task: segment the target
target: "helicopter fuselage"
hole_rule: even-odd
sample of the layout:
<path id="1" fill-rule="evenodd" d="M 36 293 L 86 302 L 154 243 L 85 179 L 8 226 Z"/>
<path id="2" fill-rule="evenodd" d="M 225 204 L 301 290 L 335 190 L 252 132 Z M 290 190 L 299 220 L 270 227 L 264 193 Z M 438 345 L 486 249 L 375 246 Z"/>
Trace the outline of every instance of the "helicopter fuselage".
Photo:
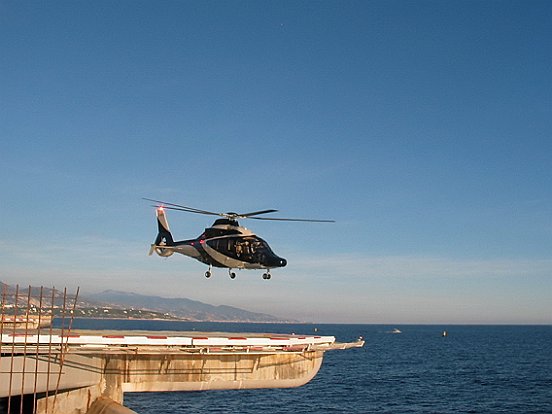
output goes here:
<path id="1" fill-rule="evenodd" d="M 207 228 L 198 238 L 188 240 L 176 241 L 161 237 L 152 246 L 158 255 L 166 257 L 176 253 L 191 257 L 210 266 L 233 269 L 271 269 L 286 266 L 287 261 L 274 253 L 266 241 L 256 235 L 246 228 L 239 225 L 236 220 L 223 218 L 216 220 L 212 227 Z M 160 211 L 157 219 L 161 219 L 160 214 L 164 216 L 164 212 Z"/>
<path id="2" fill-rule="evenodd" d="M 159 204 L 155 206 L 158 226 L 158 234 L 150 249 L 150 256 L 155 251 L 159 256 L 167 257 L 172 255 L 176 252 L 193 258 L 208 265 L 209 269 L 204 273 L 207 278 L 211 277 L 211 267 L 229 268 L 229 277 L 233 279 L 237 276 L 231 269 L 267 269 L 262 275 L 263 279 L 271 279 L 270 269 L 287 266 L 287 260 L 278 256 L 272 251 L 268 243 L 246 228 L 239 225 L 237 218 L 263 220 L 295 222 L 334 222 L 334 220 L 302 219 L 298 218 L 270 218 L 258 216 L 278 211 L 273 209 L 260 210 L 241 214 L 233 212 L 219 213 L 178 204 L 145 198 L 145 199 Z M 165 213 L 165 209 L 181 211 L 191 213 L 224 217 L 218 219 L 197 238 L 188 240 L 175 241 L 170 231 Z"/>

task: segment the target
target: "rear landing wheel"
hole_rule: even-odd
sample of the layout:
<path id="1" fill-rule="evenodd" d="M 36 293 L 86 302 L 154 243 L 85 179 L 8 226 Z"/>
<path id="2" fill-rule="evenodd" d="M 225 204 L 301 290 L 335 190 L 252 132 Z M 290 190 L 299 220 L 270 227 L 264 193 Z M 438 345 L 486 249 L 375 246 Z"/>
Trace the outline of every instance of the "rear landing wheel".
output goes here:
<path id="1" fill-rule="evenodd" d="M 206 271 L 205 273 L 205 277 L 208 278 L 212 277 L 211 276 L 211 272 L 210 271 Z"/>
<path id="2" fill-rule="evenodd" d="M 263 279 L 267 280 L 271 278 L 271 275 L 268 271 L 266 274 L 265 272 L 262 276 Z"/>
<path id="3" fill-rule="evenodd" d="M 236 274 L 234 271 L 233 273 L 231 269 L 229 269 L 229 275 L 231 279 L 235 279 L 236 275 Z"/>

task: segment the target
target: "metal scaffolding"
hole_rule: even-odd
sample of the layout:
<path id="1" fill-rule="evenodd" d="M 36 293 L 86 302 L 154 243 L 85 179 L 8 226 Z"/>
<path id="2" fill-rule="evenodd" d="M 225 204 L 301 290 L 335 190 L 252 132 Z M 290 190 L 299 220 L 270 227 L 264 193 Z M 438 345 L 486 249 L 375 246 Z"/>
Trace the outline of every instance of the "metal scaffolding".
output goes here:
<path id="1" fill-rule="evenodd" d="M 28 345 L 27 338 L 31 335 L 35 335 L 39 338 L 44 337 L 51 339 L 53 334 L 53 319 L 58 317 L 62 336 L 67 338 L 71 331 L 79 292 L 78 287 L 74 295 L 68 295 L 66 287 L 61 291 L 54 288 L 46 289 L 42 286 L 38 289 L 34 289 L 30 286 L 26 289 L 21 289 L 19 285 L 12 287 L 2 283 L 2 288 L 0 308 L 0 337 L 12 337 L 11 343 L 4 341 L 0 341 L 0 375 L 4 386 L 8 389 L 7 396 L 0 400 L 0 413 L 36 414 L 38 397 L 37 386 L 40 376 L 45 375 L 47 384 L 45 393 L 40 394 L 40 398 L 45 398 L 47 413 L 49 398 L 52 394 L 50 390 L 50 378 L 57 371 L 56 385 L 53 392 L 54 397 L 50 411 L 54 411 L 67 348 L 67 341 L 53 344 L 51 340 L 47 341 L 46 370 L 39 362 L 39 356 L 44 354 L 38 351 L 41 345 L 38 340 L 36 344 Z M 35 386 L 31 395 L 25 386 L 29 381 L 30 377 Z M 22 345 L 16 338 L 25 338 Z"/>

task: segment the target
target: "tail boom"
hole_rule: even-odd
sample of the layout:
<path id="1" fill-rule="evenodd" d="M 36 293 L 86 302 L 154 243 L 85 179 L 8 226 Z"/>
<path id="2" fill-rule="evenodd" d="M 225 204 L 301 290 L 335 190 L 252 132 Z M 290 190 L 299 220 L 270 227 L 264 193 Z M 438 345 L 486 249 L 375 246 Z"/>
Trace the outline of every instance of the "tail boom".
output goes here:
<path id="1" fill-rule="evenodd" d="M 165 257 L 171 256 L 175 251 L 169 247 L 174 246 L 174 240 L 172 235 L 170 231 L 164 208 L 159 206 L 156 211 L 157 220 L 158 226 L 158 233 L 156 238 L 150 249 L 149 254 L 150 256 L 155 251 L 159 255 Z"/>

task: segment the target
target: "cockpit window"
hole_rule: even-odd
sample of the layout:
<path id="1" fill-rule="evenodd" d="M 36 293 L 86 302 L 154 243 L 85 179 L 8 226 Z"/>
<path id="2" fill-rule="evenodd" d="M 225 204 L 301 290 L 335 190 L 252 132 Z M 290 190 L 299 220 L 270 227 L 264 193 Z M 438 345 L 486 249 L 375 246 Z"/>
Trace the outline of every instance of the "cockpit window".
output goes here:
<path id="1" fill-rule="evenodd" d="M 274 255 L 267 243 L 263 240 L 254 236 L 248 236 L 246 237 L 225 237 L 212 239 L 208 241 L 209 246 L 214 248 L 224 254 L 235 259 L 253 263 L 261 263 L 267 256 Z"/>
<path id="2" fill-rule="evenodd" d="M 253 262 L 260 261 L 260 256 L 270 252 L 268 244 L 263 240 L 259 238 L 253 237 L 245 237 L 243 238 L 239 238 L 235 240 L 234 249 L 235 254 L 238 259 L 246 261 Z"/>

